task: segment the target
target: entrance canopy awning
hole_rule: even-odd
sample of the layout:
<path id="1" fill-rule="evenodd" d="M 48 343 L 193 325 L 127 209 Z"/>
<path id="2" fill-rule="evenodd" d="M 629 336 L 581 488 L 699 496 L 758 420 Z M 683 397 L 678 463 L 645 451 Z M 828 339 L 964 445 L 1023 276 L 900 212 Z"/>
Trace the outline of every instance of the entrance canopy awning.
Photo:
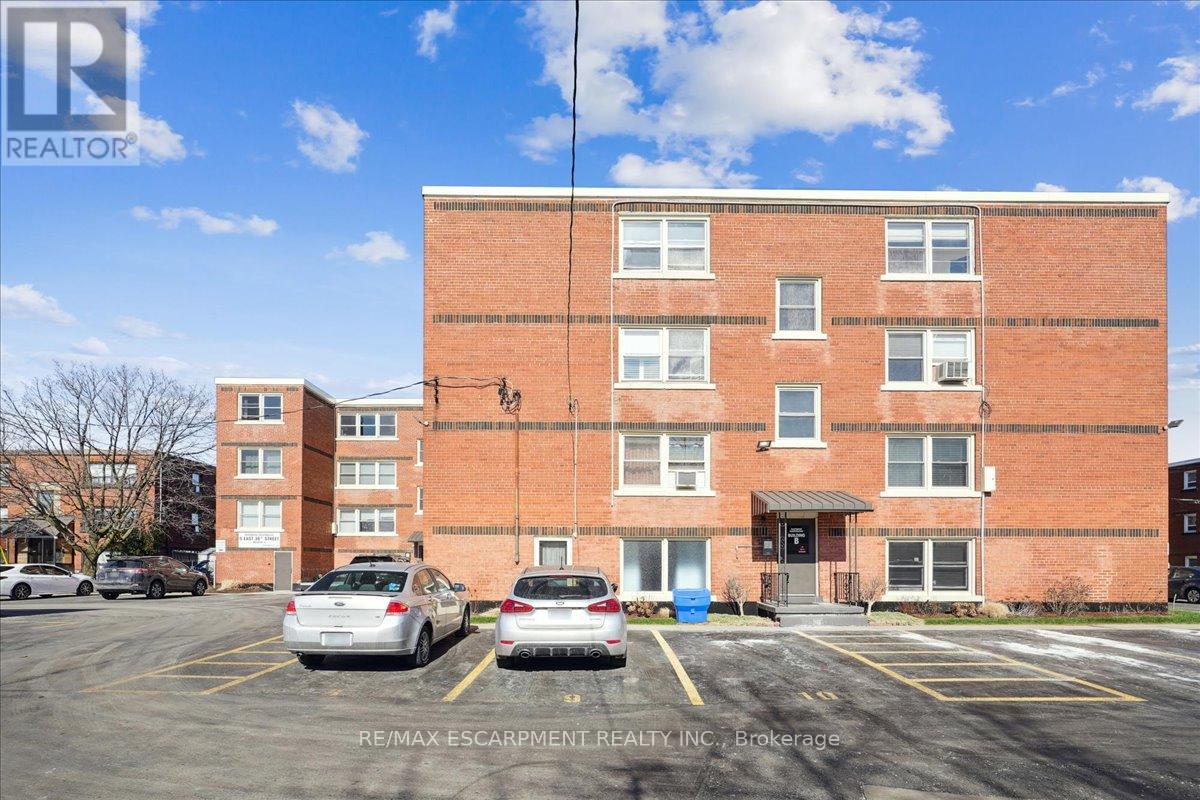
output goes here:
<path id="1" fill-rule="evenodd" d="M 872 511 L 872 507 L 868 502 L 848 493 L 839 491 L 753 491 L 752 496 L 752 514 L 757 516 L 769 513 L 786 512 L 835 512 L 854 513 Z"/>
<path id="2" fill-rule="evenodd" d="M 57 530 L 49 520 L 24 517 L 17 517 L 0 524 L 0 536 L 12 538 L 55 538 L 59 535 Z M 59 520 L 68 524 L 73 522 L 73 517 L 65 516 L 60 516 Z"/>
<path id="3" fill-rule="evenodd" d="M 414 532 L 408 537 L 407 541 L 411 543 L 423 543 L 423 532 Z"/>

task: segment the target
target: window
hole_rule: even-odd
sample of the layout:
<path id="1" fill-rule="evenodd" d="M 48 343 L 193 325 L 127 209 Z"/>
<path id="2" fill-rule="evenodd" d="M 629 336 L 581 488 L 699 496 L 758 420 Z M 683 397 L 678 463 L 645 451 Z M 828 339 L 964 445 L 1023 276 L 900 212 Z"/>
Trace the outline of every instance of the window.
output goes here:
<path id="1" fill-rule="evenodd" d="M 667 599 L 674 589 L 709 588 L 709 541 L 681 539 L 622 539 L 621 544 L 621 579 L 618 587 L 623 596 L 645 597 L 649 599 Z"/>
<path id="2" fill-rule="evenodd" d="M 423 487 L 419 486 L 416 489 L 416 501 L 415 514 L 423 514 Z"/>
<path id="3" fill-rule="evenodd" d="M 416 442 L 416 447 L 415 466 L 423 466 L 423 439 L 418 439 Z"/>
<path id="4" fill-rule="evenodd" d="M 776 432 L 774 446 L 820 445 L 820 388 L 815 386 L 777 386 L 776 391 Z"/>
<path id="5" fill-rule="evenodd" d="M 907 220 L 887 222 L 887 274 L 895 276 L 930 276 L 939 277 L 969 275 L 973 273 L 971 222 L 965 221 L 934 221 Z"/>
<path id="6" fill-rule="evenodd" d="M 1187 513 L 1183 515 L 1183 534 L 1193 534 L 1197 533 L 1197 513 Z"/>
<path id="7" fill-rule="evenodd" d="M 282 394 L 239 394 L 239 401 L 240 410 L 239 421 L 282 421 Z"/>
<path id="8" fill-rule="evenodd" d="M 620 381 L 628 383 L 705 383 L 708 379 L 709 331 L 704 328 L 621 328 L 620 335 L 621 370 Z"/>
<path id="9" fill-rule="evenodd" d="M 194 494 L 201 494 L 201 477 L 199 473 L 191 473 L 191 485 Z"/>
<path id="10" fill-rule="evenodd" d="M 1197 489 L 1198 481 L 1198 470 L 1187 470 L 1183 472 L 1183 490 L 1193 490 Z"/>
<path id="11" fill-rule="evenodd" d="M 535 576 L 518 578 L 513 589 L 513 596 L 536 600 L 593 600 L 605 597 L 610 589 L 603 579 L 594 576 L 578 575 L 563 575 L 561 576 Z"/>
<path id="12" fill-rule="evenodd" d="M 130 484 L 135 480 L 137 468 L 135 464 L 92 463 L 88 465 L 90 482 L 94 485 L 107 486 L 114 486 L 120 484 Z"/>
<path id="13" fill-rule="evenodd" d="M 920 389 L 934 389 L 974 385 L 974 336 L 971 330 L 888 330 L 886 336 L 886 353 L 887 367 L 885 388 L 900 388 L 908 384 Z M 939 365 L 952 361 L 954 369 L 939 371 Z"/>
<path id="14" fill-rule="evenodd" d="M 777 280 L 776 289 L 777 312 L 775 338 L 825 338 L 821 333 L 821 283 L 819 279 L 803 278 L 782 278 Z"/>
<path id="15" fill-rule="evenodd" d="M 536 538 L 535 543 L 535 566 L 556 567 L 563 567 L 572 564 L 572 543 L 570 538 Z"/>
<path id="16" fill-rule="evenodd" d="M 35 507 L 42 512 L 57 513 L 58 509 L 58 496 L 57 492 L 49 490 L 41 490 L 36 492 L 35 497 Z"/>
<path id="17" fill-rule="evenodd" d="M 282 450 L 278 448 L 239 448 L 238 471 L 238 477 L 282 477 Z"/>
<path id="18" fill-rule="evenodd" d="M 396 415 L 392 413 L 384 413 L 369 412 L 365 413 L 339 413 L 339 438 L 396 438 Z"/>
<path id="19" fill-rule="evenodd" d="M 11 464 L 4 462 L 0 462 L 0 486 L 11 486 Z"/>
<path id="20" fill-rule="evenodd" d="M 672 494 L 709 493 L 709 437 L 705 435 L 643 434 L 622 434 L 621 493 L 633 495 L 667 493 Z"/>
<path id="21" fill-rule="evenodd" d="M 934 495 L 971 493 L 973 481 L 973 442 L 970 436 L 890 436 L 886 438 L 887 455 L 886 484 L 888 492 L 913 495 L 930 494 Z"/>
<path id="22" fill-rule="evenodd" d="M 277 531 L 281 530 L 282 520 L 281 516 L 282 500 L 238 500 L 237 504 L 238 516 L 238 530 L 262 530 Z"/>
<path id="23" fill-rule="evenodd" d="M 317 592 L 378 592 L 397 593 L 403 591 L 407 576 L 406 572 L 391 570 L 356 569 L 352 570 L 337 570 L 329 572 L 314 583 L 309 591 Z"/>
<path id="24" fill-rule="evenodd" d="M 337 484 L 339 488 L 396 487 L 396 461 L 340 461 L 338 465 L 338 480 Z"/>
<path id="25" fill-rule="evenodd" d="M 338 513 L 338 534 L 343 535 L 391 535 L 395 533 L 395 508 L 378 508 L 356 507 L 354 508 L 339 508 Z"/>
<path id="26" fill-rule="evenodd" d="M 1196 566 L 1200 566 L 1200 556 L 1194 555 L 1187 555 L 1184 559 L 1184 565 L 1189 567 Z"/>
<path id="27" fill-rule="evenodd" d="M 906 540 L 889 540 L 887 544 L 887 592 L 935 599 L 948 594 L 971 595 L 973 582 L 972 541 Z"/>
<path id="28" fill-rule="evenodd" d="M 625 274 L 647 277 L 682 277 L 708 274 L 708 223 L 707 219 L 681 218 L 639 218 L 621 219 L 621 258 L 620 271 Z"/>

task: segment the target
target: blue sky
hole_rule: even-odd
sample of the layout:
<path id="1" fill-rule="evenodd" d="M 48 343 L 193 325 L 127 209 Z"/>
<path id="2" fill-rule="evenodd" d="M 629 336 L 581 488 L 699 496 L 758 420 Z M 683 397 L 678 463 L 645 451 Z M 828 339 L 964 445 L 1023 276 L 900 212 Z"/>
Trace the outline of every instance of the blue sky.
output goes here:
<path id="1" fill-rule="evenodd" d="M 0 329 L 5 384 L 42 371 L 54 359 L 142 362 L 203 383 L 218 374 L 302 375 L 343 396 L 416 380 L 421 372 L 421 184 L 562 185 L 569 175 L 563 144 L 570 6 L 490 3 L 148 3 L 141 31 L 144 164 L 136 168 L 4 168 L 0 185 L 0 243 L 5 294 Z M 646 2 L 621 8 L 583 8 L 579 184 L 709 185 L 754 187 L 1027 190 L 1043 184 L 1079 191 L 1166 189 L 1175 193 L 1168 230 L 1171 415 L 1189 419 L 1171 438 L 1173 460 L 1200 453 L 1200 2 L 1064 3 L 657 4 Z"/>

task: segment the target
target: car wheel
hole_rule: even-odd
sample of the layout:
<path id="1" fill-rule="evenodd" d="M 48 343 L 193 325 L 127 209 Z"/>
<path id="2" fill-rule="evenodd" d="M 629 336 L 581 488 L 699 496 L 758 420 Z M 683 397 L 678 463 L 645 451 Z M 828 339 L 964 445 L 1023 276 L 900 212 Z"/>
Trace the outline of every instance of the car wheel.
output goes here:
<path id="1" fill-rule="evenodd" d="M 514 660 L 511 656 L 496 656 L 495 661 L 498 668 L 503 669 L 509 669 L 513 668 Z"/>
<path id="2" fill-rule="evenodd" d="M 21 600 L 28 599 L 31 594 L 31 589 L 27 584 L 21 583 L 13 586 L 10 592 L 11 599 L 16 600 Z"/>
<path id="3" fill-rule="evenodd" d="M 1200 587 L 1191 587 L 1185 592 L 1185 596 L 1188 602 L 1194 604 L 1200 604 Z"/>
<path id="4" fill-rule="evenodd" d="M 409 665 L 416 668 L 421 668 L 427 665 L 430 660 L 432 645 L 432 634 L 430 629 L 427 625 L 420 632 L 415 650 L 408 658 Z"/>
<path id="5" fill-rule="evenodd" d="M 460 638 L 464 638 L 468 636 L 470 631 L 470 610 L 468 606 L 464 611 L 460 625 L 456 635 Z"/>
<path id="6" fill-rule="evenodd" d="M 627 655 L 621 655 L 617 656 L 610 656 L 608 660 L 608 666 L 611 668 L 624 668 L 627 663 Z"/>
<path id="7" fill-rule="evenodd" d="M 197 580 L 193 586 L 191 592 L 192 596 L 203 596 L 207 589 L 207 582 L 204 580 Z"/>
<path id="8" fill-rule="evenodd" d="M 84 580 L 77 586 L 76 594 L 79 596 L 87 596 L 92 594 L 94 588 L 92 582 Z"/>
<path id="9" fill-rule="evenodd" d="M 151 583 L 146 592 L 145 597 L 148 599 L 161 599 L 165 594 L 165 585 L 160 581 L 156 580 Z"/>
<path id="10" fill-rule="evenodd" d="M 100 593 L 103 598 L 107 600 L 114 600 L 118 598 L 119 594 L 115 592 L 101 591 Z"/>
<path id="11" fill-rule="evenodd" d="M 297 659 L 302 666 L 313 668 L 320 666 L 324 661 L 326 656 L 323 654 L 297 654 Z"/>

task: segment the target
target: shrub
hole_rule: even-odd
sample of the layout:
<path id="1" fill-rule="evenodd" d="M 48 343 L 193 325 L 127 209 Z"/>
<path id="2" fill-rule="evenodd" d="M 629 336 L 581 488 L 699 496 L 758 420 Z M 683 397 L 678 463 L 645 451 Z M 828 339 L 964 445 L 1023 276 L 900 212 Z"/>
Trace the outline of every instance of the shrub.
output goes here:
<path id="1" fill-rule="evenodd" d="M 1008 617 L 1010 612 L 1008 606 L 1002 602 L 992 601 L 988 601 L 980 604 L 978 608 L 978 614 L 981 616 L 994 619 L 1002 619 Z"/>
<path id="2" fill-rule="evenodd" d="M 1056 616 L 1075 616 L 1081 613 L 1091 592 L 1090 586 L 1078 577 L 1068 577 L 1050 586 L 1045 593 L 1045 607 L 1048 612 Z"/>
<path id="3" fill-rule="evenodd" d="M 1017 617 L 1033 617 L 1038 615 L 1042 612 L 1041 604 L 1033 601 L 1021 601 L 1014 604 L 1009 611 L 1011 615 Z"/>
<path id="4" fill-rule="evenodd" d="M 957 602 L 952 605 L 951 612 L 953 616 L 960 618 L 971 618 L 978 615 L 978 611 L 977 607 L 974 603 L 962 602 Z"/>
<path id="5" fill-rule="evenodd" d="M 727 579 L 723 588 L 723 599 L 729 606 L 735 608 L 738 616 L 744 616 L 744 604 L 748 598 L 749 593 L 736 577 L 731 577 Z"/>
<path id="6" fill-rule="evenodd" d="M 627 601 L 624 605 L 625 612 L 628 617 L 637 618 L 650 618 L 656 616 L 657 611 L 655 603 L 648 600 L 640 599 L 636 599 L 631 601 Z"/>
<path id="7" fill-rule="evenodd" d="M 881 598 L 884 593 L 886 586 L 882 577 L 878 575 L 874 575 L 860 581 L 860 602 L 865 605 L 866 613 L 869 617 L 872 613 L 874 605 Z"/>

